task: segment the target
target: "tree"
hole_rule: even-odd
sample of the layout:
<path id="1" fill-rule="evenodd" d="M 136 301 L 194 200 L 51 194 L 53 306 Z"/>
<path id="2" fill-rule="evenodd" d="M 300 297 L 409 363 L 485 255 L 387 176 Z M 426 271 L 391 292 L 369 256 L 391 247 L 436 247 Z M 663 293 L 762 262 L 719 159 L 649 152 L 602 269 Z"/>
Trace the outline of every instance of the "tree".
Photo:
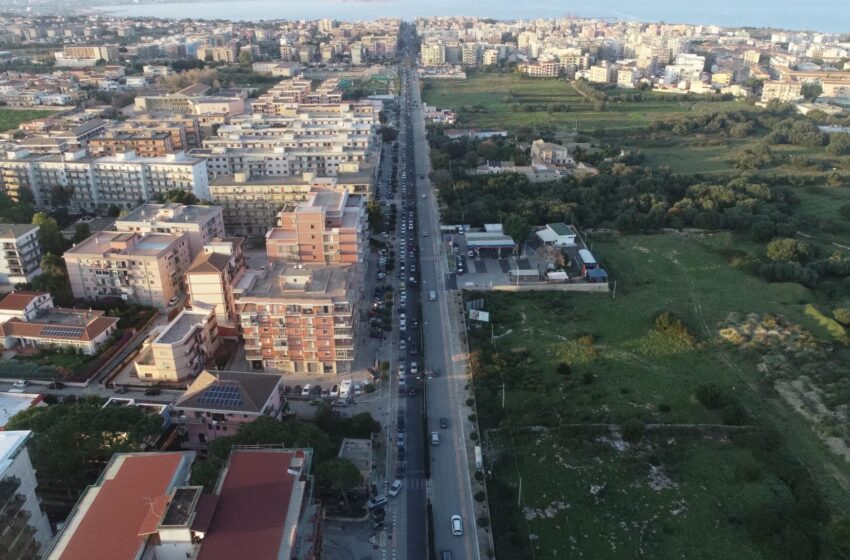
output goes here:
<path id="1" fill-rule="evenodd" d="M 367 216 L 369 228 L 374 234 L 381 230 L 383 223 L 382 211 L 379 203 L 375 200 L 370 200 L 367 204 Z"/>
<path id="2" fill-rule="evenodd" d="M 239 54 L 238 63 L 245 66 L 250 65 L 252 61 L 251 54 L 248 50 L 242 50 Z"/>
<path id="3" fill-rule="evenodd" d="M 26 224 L 32 222 L 34 211 L 34 198 L 31 191 L 27 188 L 19 188 L 17 195 L 17 200 L 13 200 L 7 193 L 0 190 L 0 223 L 7 223 Z"/>
<path id="4" fill-rule="evenodd" d="M 767 255 L 771 260 L 776 261 L 800 262 L 806 260 L 810 254 L 810 248 L 808 244 L 792 238 L 777 238 L 768 243 L 767 248 Z"/>
<path id="5" fill-rule="evenodd" d="M 850 154 L 850 134 L 846 133 L 834 133 L 829 135 L 829 143 L 826 150 L 830 155 L 839 156 Z"/>
<path id="6" fill-rule="evenodd" d="M 72 306 L 74 299 L 64 260 L 60 257 L 51 253 L 47 253 L 42 256 L 41 265 L 42 273 L 34 277 L 30 283 L 31 288 L 36 290 L 51 293 L 56 304 L 62 306 Z"/>
<path id="7" fill-rule="evenodd" d="M 38 237 L 43 253 L 52 253 L 55 255 L 61 255 L 64 251 L 67 241 L 62 235 L 56 220 L 45 213 L 39 212 L 33 216 L 32 223 L 39 226 Z"/>
<path id="8" fill-rule="evenodd" d="M 148 414 L 140 407 L 116 407 L 102 408 L 102 400 L 97 397 L 90 397 L 72 404 L 54 405 L 43 407 L 32 407 L 12 417 L 5 428 L 12 430 L 33 430 L 33 435 L 28 444 L 30 455 L 42 488 L 64 488 L 76 498 L 86 486 L 95 480 L 114 453 L 140 451 L 144 443 L 161 433 L 161 420 L 158 416 Z"/>
<path id="9" fill-rule="evenodd" d="M 119 217 L 121 213 L 121 209 L 118 205 L 114 204 L 112 204 L 108 207 L 107 212 L 107 216 L 112 217 Z"/>
<path id="10" fill-rule="evenodd" d="M 810 102 L 814 101 L 823 93 L 823 89 L 819 83 L 811 82 L 802 84 L 801 93 L 805 101 Z"/>
<path id="11" fill-rule="evenodd" d="M 199 203 L 199 200 L 195 194 L 186 190 L 177 188 L 167 191 L 164 195 L 160 194 L 156 195 L 155 199 L 161 202 L 172 203 L 176 203 L 188 205 L 194 205 Z"/>
<path id="12" fill-rule="evenodd" d="M 323 462 L 316 469 L 315 474 L 318 486 L 328 491 L 345 492 L 353 490 L 357 488 L 364 482 L 361 474 L 354 464 L 346 459 L 336 458 L 331 460 Z"/>
<path id="13" fill-rule="evenodd" d="M 464 156 L 464 165 L 468 168 L 472 168 L 477 166 L 479 157 L 477 152 L 473 150 L 469 150 Z"/>
<path id="14" fill-rule="evenodd" d="M 523 244 L 528 238 L 531 232 L 531 227 L 526 219 L 516 214 L 510 214 L 504 222 L 504 232 L 512 238 L 516 244 Z"/>
<path id="15" fill-rule="evenodd" d="M 75 226 L 75 231 L 73 236 L 71 240 L 73 244 L 79 243 L 91 236 L 90 226 L 86 223 L 80 223 Z"/>
<path id="16" fill-rule="evenodd" d="M 711 383 L 698 386 L 695 393 L 697 400 L 705 407 L 712 410 L 720 408 L 724 402 L 722 391 L 718 385 Z"/>

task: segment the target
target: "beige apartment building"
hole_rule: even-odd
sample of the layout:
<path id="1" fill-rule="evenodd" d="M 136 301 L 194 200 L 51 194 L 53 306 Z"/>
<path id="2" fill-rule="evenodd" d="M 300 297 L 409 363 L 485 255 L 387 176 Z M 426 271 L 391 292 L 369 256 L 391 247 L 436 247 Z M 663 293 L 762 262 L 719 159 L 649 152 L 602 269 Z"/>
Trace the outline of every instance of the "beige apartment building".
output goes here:
<path id="1" fill-rule="evenodd" d="M 116 220 L 115 229 L 120 232 L 163 233 L 178 235 L 184 233 L 189 241 L 190 252 L 192 259 L 201 252 L 204 246 L 213 239 L 223 237 L 225 233 L 222 208 L 218 206 L 186 205 L 175 203 L 143 204 Z"/>
<path id="2" fill-rule="evenodd" d="M 186 273 L 187 286 L 192 305 L 213 305 L 218 320 L 221 336 L 237 336 L 236 309 L 233 291 L 246 268 L 243 252 L 243 237 L 212 240 L 204 246 L 202 251 L 195 258 Z"/>
<path id="3" fill-rule="evenodd" d="M 269 261 L 317 264 L 357 264 L 365 253 L 365 199 L 359 195 L 350 195 L 346 192 L 322 191 L 311 192 L 307 201 L 287 204 L 278 215 L 278 226 L 269 230 L 266 236 L 266 248 Z"/>
<path id="4" fill-rule="evenodd" d="M 253 368 L 297 374 L 336 374 L 349 371 L 354 357 L 355 326 L 356 321 L 354 300 L 357 292 L 356 276 L 349 267 L 337 266 L 308 267 L 304 265 L 286 265 L 279 267 L 273 264 L 268 270 L 249 270 L 243 276 L 236 289 L 236 307 L 245 342 L 246 357 Z"/>
<path id="5" fill-rule="evenodd" d="M 144 234 L 133 232 L 98 232 L 65 252 L 63 256 L 68 272 L 73 293 L 77 299 L 94 300 L 112 297 L 165 309 L 170 299 L 180 294 L 183 275 L 191 262 L 189 241 L 186 236 L 156 233 Z"/>
<path id="6" fill-rule="evenodd" d="M 184 309 L 150 342 L 145 344 L 134 364 L 138 378 L 145 382 L 161 382 L 180 383 L 200 373 L 208 361 L 214 357 L 220 342 L 215 311 L 213 307 L 198 303 L 190 309 Z"/>
<path id="7" fill-rule="evenodd" d="M 225 229 L 229 235 L 252 236 L 263 236 L 277 224 L 277 215 L 280 209 L 290 203 L 306 201 L 313 191 L 324 190 L 362 195 L 366 197 L 370 194 L 376 168 L 371 166 L 361 168 L 357 165 L 356 169 L 343 171 L 332 177 L 322 177 L 310 172 L 291 177 L 269 176 L 254 176 L 243 172 L 232 175 L 219 176 L 210 182 L 211 200 L 223 209 Z"/>

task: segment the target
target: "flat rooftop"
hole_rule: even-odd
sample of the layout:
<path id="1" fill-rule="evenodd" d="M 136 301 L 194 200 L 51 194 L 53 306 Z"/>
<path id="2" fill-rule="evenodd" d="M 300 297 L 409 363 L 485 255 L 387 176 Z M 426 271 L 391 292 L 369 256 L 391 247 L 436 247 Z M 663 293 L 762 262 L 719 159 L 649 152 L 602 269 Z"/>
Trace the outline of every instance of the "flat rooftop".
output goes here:
<path id="1" fill-rule="evenodd" d="M 269 298 L 285 298 L 301 299 L 308 297 L 344 297 L 347 292 L 351 270 L 349 266 L 323 266 L 309 267 L 302 264 L 300 269 L 292 265 L 281 265 L 263 275 L 262 271 L 248 270 L 240 280 L 237 289 L 242 289 L 242 297 Z"/>
<path id="2" fill-rule="evenodd" d="M 31 433 L 29 430 L 22 430 L 20 431 L 0 431 L 0 477 L 3 477 L 6 469 L 12 462 L 17 454 L 18 450 L 24 445 Z"/>
<path id="3" fill-rule="evenodd" d="M 202 223 L 220 212 L 220 207 L 215 206 L 187 205 L 169 203 L 167 204 L 144 204 L 134 209 L 116 221 L 116 226 L 120 226 L 124 222 L 158 222 L 175 224 L 184 223 Z"/>
<path id="4" fill-rule="evenodd" d="M 13 416 L 18 413 L 28 409 L 33 406 L 41 402 L 41 395 L 30 393 L 14 393 L 0 392 L 0 428 L 4 427 Z"/>
<path id="5" fill-rule="evenodd" d="M 165 329 L 154 341 L 154 344 L 174 344 L 182 340 L 197 327 L 202 327 L 210 313 L 210 309 L 198 308 L 184 309 Z"/>
<path id="6" fill-rule="evenodd" d="M 183 235 L 162 234 L 158 233 L 148 234 L 143 234 L 123 232 L 98 232 L 65 252 L 67 254 L 96 255 L 104 255 L 111 254 L 131 256 L 157 256 L 164 252 L 180 239 Z M 112 243 L 121 244 L 127 243 L 127 247 L 119 248 L 113 248 Z M 131 245 L 133 238 L 137 238 L 135 245 Z"/>

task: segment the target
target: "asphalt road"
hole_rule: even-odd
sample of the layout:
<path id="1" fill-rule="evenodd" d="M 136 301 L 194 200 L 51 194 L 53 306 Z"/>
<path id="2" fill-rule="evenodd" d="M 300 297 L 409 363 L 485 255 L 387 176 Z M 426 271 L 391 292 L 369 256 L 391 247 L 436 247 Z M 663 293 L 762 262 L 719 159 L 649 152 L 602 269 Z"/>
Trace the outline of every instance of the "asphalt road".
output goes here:
<path id="1" fill-rule="evenodd" d="M 430 168 L 430 161 L 417 76 L 414 69 L 406 74 L 410 82 L 410 108 L 413 127 L 413 152 L 415 156 L 415 172 L 418 222 L 417 240 L 421 267 L 422 319 L 425 364 L 428 369 L 438 368 L 441 374 L 426 381 L 428 432 L 436 431 L 441 434 L 440 444 L 430 447 L 431 493 L 436 549 L 438 554 L 445 549 L 451 551 L 453 559 L 479 559 L 480 553 L 475 525 L 475 512 L 469 475 L 469 460 L 466 443 L 468 423 L 464 409 L 466 380 L 463 365 L 466 359 L 461 350 L 459 330 L 463 327 L 456 322 L 456 315 L 450 311 L 455 295 L 447 287 L 449 273 L 442 239 L 435 191 L 427 179 Z M 463 518 L 464 536 L 454 536 L 451 531 L 450 520 L 453 515 L 459 515 Z M 439 429 L 439 418 L 448 419 L 448 429 Z M 429 301 L 428 295 L 431 289 L 436 292 L 436 301 Z M 402 112 L 406 113 L 407 107 L 403 106 Z"/>

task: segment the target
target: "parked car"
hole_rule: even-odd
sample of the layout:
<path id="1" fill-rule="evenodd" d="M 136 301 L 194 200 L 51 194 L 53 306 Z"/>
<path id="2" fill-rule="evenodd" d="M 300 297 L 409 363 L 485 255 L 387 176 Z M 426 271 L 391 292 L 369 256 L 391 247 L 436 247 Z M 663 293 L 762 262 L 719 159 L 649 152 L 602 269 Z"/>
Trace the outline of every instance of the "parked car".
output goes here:
<path id="1" fill-rule="evenodd" d="M 448 427 L 448 419 L 442 416 L 439 420 L 439 425 L 441 429 L 447 429 Z"/>
<path id="2" fill-rule="evenodd" d="M 48 389 L 61 389 L 65 387 L 64 383 L 57 381 L 53 381 L 55 382 L 48 383 L 47 386 Z"/>
<path id="3" fill-rule="evenodd" d="M 115 393 L 118 394 L 124 394 L 128 392 L 128 388 L 124 386 L 120 386 L 115 389 Z"/>
<path id="4" fill-rule="evenodd" d="M 157 388 L 150 388 L 146 390 L 145 389 L 144 394 L 146 396 L 156 396 L 161 394 L 161 390 Z"/>
<path id="5" fill-rule="evenodd" d="M 310 384 L 305 384 L 302 389 L 301 394 L 303 396 L 309 396 L 310 394 L 311 388 L 312 388 Z"/>
<path id="6" fill-rule="evenodd" d="M 432 432 L 431 435 L 431 445 L 435 446 L 440 444 L 440 436 L 439 432 Z"/>
<path id="7" fill-rule="evenodd" d="M 339 385 L 336 384 L 331 388 L 330 393 L 330 397 L 337 397 L 339 394 Z"/>
<path id="8" fill-rule="evenodd" d="M 388 492 L 391 497 L 396 497 L 399 493 L 403 485 L 403 481 L 397 478 L 390 487 Z"/>
<path id="9" fill-rule="evenodd" d="M 372 509 L 383 506 L 388 503 L 387 497 L 382 495 L 380 496 L 376 496 L 371 499 L 367 503 L 367 508 L 371 510 Z"/>

